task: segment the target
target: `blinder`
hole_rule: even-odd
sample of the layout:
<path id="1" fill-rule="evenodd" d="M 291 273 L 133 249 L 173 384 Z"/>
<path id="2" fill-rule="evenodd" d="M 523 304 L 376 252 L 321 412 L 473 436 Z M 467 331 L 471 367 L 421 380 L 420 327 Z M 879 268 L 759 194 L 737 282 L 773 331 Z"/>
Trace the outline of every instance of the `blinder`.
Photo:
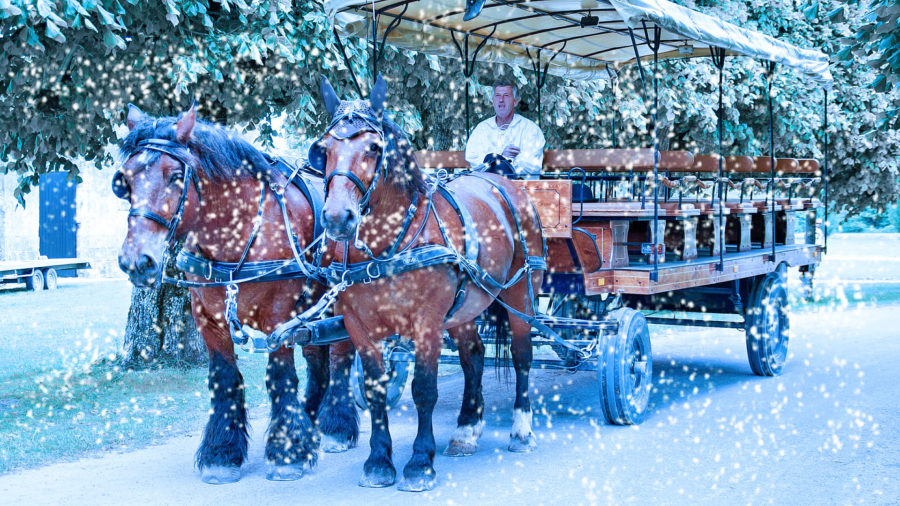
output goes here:
<path id="1" fill-rule="evenodd" d="M 327 156 L 325 147 L 320 139 L 317 140 L 310 146 L 307 157 L 307 161 L 312 168 L 324 174 Z"/>
<path id="2" fill-rule="evenodd" d="M 112 192 L 117 198 L 125 200 L 130 200 L 131 192 L 130 186 L 126 180 L 123 172 L 119 170 L 114 175 L 112 181 Z"/>

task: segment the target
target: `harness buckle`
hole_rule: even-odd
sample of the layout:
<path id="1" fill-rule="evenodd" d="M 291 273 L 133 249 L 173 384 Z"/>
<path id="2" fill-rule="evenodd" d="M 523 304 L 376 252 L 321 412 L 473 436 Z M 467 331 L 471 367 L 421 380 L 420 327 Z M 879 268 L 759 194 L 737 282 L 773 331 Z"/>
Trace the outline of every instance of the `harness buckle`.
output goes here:
<path id="1" fill-rule="evenodd" d="M 345 285 L 348 288 L 354 284 L 353 281 L 348 279 L 350 272 L 349 270 L 344 270 L 340 278 L 340 283 Z"/>
<path id="2" fill-rule="evenodd" d="M 368 279 L 363 284 L 369 284 L 373 281 L 381 277 L 382 273 L 380 268 L 378 264 L 374 262 L 370 262 L 366 267 L 365 271 Z M 375 267 L 374 272 L 371 271 L 372 267 Z"/>

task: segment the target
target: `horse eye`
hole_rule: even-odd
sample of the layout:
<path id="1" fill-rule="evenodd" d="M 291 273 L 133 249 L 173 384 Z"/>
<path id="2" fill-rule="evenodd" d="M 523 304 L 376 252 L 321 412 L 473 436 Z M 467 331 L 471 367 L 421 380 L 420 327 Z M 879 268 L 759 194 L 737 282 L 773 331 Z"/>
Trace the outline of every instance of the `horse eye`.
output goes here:
<path id="1" fill-rule="evenodd" d="M 371 154 L 376 154 L 380 152 L 381 148 L 380 144 L 376 142 L 374 142 L 369 145 L 368 150 Z"/>
<path id="2" fill-rule="evenodd" d="M 183 181 L 184 177 L 184 173 L 180 171 L 179 171 L 172 173 L 169 177 L 168 183 L 173 184 L 177 181 Z"/>

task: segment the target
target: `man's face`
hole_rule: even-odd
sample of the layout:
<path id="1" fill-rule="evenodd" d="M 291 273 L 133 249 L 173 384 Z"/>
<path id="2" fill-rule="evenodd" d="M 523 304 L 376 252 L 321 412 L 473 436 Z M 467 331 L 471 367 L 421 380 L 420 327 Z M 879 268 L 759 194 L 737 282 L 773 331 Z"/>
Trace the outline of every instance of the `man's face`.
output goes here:
<path id="1" fill-rule="evenodd" d="M 496 115 L 503 118 L 507 117 L 514 113 L 514 112 L 519 100 L 513 96 L 513 89 L 509 86 L 499 86 L 494 89 L 493 104 Z"/>

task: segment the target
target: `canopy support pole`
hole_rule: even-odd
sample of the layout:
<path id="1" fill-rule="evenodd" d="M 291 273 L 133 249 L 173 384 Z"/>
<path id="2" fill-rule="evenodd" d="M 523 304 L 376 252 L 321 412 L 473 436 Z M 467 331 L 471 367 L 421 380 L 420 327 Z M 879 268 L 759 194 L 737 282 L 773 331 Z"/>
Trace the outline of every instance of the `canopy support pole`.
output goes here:
<path id="1" fill-rule="evenodd" d="M 383 33 L 379 44 L 377 33 L 378 22 L 381 12 L 374 10 L 374 4 L 371 18 L 372 24 L 371 36 L 372 52 L 372 82 L 374 83 L 377 78 L 378 72 L 378 62 L 383 57 L 386 40 L 388 36 L 400 23 L 404 14 L 408 10 L 409 3 L 405 3 L 403 7 L 402 11 L 391 20 Z"/>
<path id="2" fill-rule="evenodd" d="M 611 123 L 611 130 L 612 148 L 614 149 L 618 148 L 618 133 L 616 127 L 616 122 L 618 95 L 617 93 L 618 89 L 618 73 L 610 70 L 609 64 L 606 64 L 606 70 L 609 77 L 613 98 L 612 102 Z"/>
<path id="3" fill-rule="evenodd" d="M 339 49 L 344 62 L 347 67 L 352 78 L 354 86 L 362 100 L 363 96 L 359 82 L 354 70 L 349 59 L 346 54 L 344 46 L 340 37 L 339 33 L 335 27 L 333 31 L 335 37 L 336 43 Z"/>
<path id="4" fill-rule="evenodd" d="M 828 90 L 824 89 L 824 123 L 823 127 L 824 141 L 824 168 L 823 173 L 825 206 L 824 207 L 824 219 L 823 223 L 824 233 L 824 248 L 823 253 L 827 253 L 828 235 L 828 221 L 829 201 L 828 188 L 830 175 L 829 170 L 829 145 L 828 122 Z"/>
<path id="5" fill-rule="evenodd" d="M 636 40 L 633 29 L 629 28 L 629 33 L 631 40 L 635 56 L 635 61 L 639 71 L 640 77 L 642 84 L 642 89 L 645 85 L 646 79 L 639 52 Z M 648 46 L 652 45 L 648 37 L 648 39 Z"/>
<path id="6" fill-rule="evenodd" d="M 723 98 L 723 72 L 725 61 L 725 49 L 716 47 L 710 47 L 710 55 L 714 65 L 718 70 L 718 100 L 717 119 L 718 123 L 717 127 L 718 149 L 718 173 L 715 186 L 714 191 L 718 190 L 718 200 L 719 206 L 718 210 L 719 230 L 719 235 L 716 239 L 719 245 L 719 262 L 716 267 L 717 271 L 724 272 L 724 240 L 725 236 L 724 215 L 723 209 L 724 205 L 723 192 L 724 187 L 723 174 L 724 157 L 723 150 L 723 121 L 724 117 Z"/>
<path id="7" fill-rule="evenodd" d="M 449 30 L 452 39 L 458 51 L 463 67 L 463 74 L 465 78 L 465 95 L 464 99 L 465 105 L 465 114 L 466 136 L 467 142 L 470 134 L 470 106 L 469 102 L 470 86 L 470 79 L 474 73 L 477 56 L 488 40 L 492 37 L 496 30 L 496 24 L 490 34 L 483 38 L 476 48 L 470 60 L 469 55 L 469 33 L 464 34 L 462 44 L 457 40 L 455 31 Z"/>
<path id="8" fill-rule="evenodd" d="M 541 70 L 541 53 L 544 48 L 538 48 L 536 54 L 536 58 L 531 55 L 529 48 L 526 47 L 526 54 L 531 62 L 532 68 L 536 76 L 536 83 L 538 94 L 537 106 L 538 120 L 538 127 L 542 128 L 542 110 L 541 106 L 542 88 L 544 87 L 548 73 L 548 69 L 550 64 L 565 47 L 568 41 L 564 41 L 560 49 L 555 52 L 544 65 Z"/>
<path id="9" fill-rule="evenodd" d="M 769 122 L 770 173 L 770 180 L 767 193 L 767 202 L 770 206 L 772 234 L 772 239 L 770 260 L 774 263 L 776 262 L 776 250 L 775 199 L 774 190 L 775 192 L 776 162 L 774 148 L 774 122 L 772 92 L 772 84 L 776 63 L 772 61 L 763 62 L 766 74 L 767 88 L 767 98 Z"/>
<path id="10" fill-rule="evenodd" d="M 657 121 L 658 117 L 658 101 L 659 97 L 658 88 L 658 56 L 661 43 L 661 35 L 662 29 L 658 26 L 653 26 L 653 37 L 649 36 L 647 25 L 643 21 L 643 26 L 645 33 L 648 47 L 653 51 L 653 77 L 654 99 L 652 113 L 652 129 L 654 160 L 654 178 L 652 187 L 654 195 L 654 210 L 653 229 L 651 235 L 652 241 L 654 268 L 650 275 L 651 282 L 657 282 L 659 278 L 659 253 L 665 254 L 664 247 L 660 248 L 658 241 L 664 242 L 664 237 L 659 237 L 659 180 L 658 175 L 660 158 Z M 632 40 L 634 40 L 632 32 Z"/>

